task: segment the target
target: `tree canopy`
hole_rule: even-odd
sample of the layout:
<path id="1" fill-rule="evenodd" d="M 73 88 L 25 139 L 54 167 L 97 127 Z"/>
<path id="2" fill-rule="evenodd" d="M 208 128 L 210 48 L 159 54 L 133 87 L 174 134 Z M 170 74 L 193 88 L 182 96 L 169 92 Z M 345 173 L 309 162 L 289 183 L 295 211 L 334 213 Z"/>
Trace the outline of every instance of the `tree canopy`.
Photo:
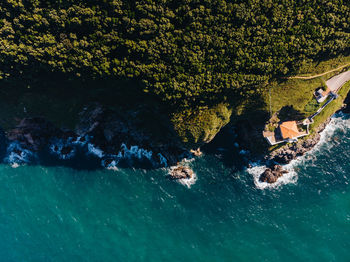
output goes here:
<path id="1" fill-rule="evenodd" d="M 155 95 L 170 104 L 200 104 L 209 101 L 224 101 L 228 95 L 254 93 L 258 85 L 274 77 L 291 74 L 297 70 L 301 64 L 311 60 L 316 61 L 343 54 L 347 55 L 350 51 L 350 2 L 338 0 L 161 0 L 2 0 L 0 4 L 0 78 L 26 78 L 35 73 L 62 73 L 79 78 L 119 78 L 136 79 L 143 82 L 144 91 Z"/>

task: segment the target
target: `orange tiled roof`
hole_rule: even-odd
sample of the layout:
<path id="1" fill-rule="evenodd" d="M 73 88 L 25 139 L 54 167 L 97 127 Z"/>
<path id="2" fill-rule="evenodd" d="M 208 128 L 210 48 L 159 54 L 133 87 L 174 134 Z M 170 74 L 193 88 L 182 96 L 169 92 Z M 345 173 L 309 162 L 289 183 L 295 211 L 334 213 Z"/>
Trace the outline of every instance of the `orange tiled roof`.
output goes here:
<path id="1" fill-rule="evenodd" d="M 322 92 L 322 96 L 327 96 L 331 91 L 328 87 L 327 90 Z"/>
<path id="2" fill-rule="evenodd" d="M 299 136 L 299 131 L 297 127 L 296 121 L 288 121 L 281 123 L 280 128 L 280 129 L 282 136 L 282 138 L 285 139 L 291 138 L 291 139 L 296 137 Z"/>

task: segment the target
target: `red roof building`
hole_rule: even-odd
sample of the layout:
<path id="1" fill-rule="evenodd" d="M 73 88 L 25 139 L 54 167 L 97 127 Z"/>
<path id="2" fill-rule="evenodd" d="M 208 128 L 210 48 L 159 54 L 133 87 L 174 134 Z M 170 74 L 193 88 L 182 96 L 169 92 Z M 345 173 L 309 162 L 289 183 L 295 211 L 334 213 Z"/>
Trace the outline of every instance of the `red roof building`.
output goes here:
<path id="1" fill-rule="evenodd" d="M 281 123 L 279 127 L 280 127 L 281 134 L 283 139 L 291 139 L 296 138 L 301 135 L 298 129 L 296 121 L 287 121 L 282 123 Z"/>

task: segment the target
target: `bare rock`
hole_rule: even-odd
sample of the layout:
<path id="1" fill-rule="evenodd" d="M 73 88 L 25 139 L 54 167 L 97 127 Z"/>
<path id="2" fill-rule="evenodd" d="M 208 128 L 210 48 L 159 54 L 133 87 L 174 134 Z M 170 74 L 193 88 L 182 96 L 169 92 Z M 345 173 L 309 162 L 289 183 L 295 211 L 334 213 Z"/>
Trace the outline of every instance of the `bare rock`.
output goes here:
<path id="1" fill-rule="evenodd" d="M 200 148 L 195 149 L 197 150 L 191 149 L 190 152 L 191 153 L 195 156 L 198 157 L 202 155 L 202 153 L 200 149 Z"/>
<path id="2" fill-rule="evenodd" d="M 18 125 L 7 133 L 7 138 L 11 141 L 18 141 L 24 146 L 32 150 L 38 150 L 47 145 L 49 141 L 52 137 L 57 137 L 62 135 L 62 131 L 54 126 L 52 123 L 43 118 L 39 117 L 35 117 L 33 118 L 26 118 L 22 119 Z"/>
<path id="3" fill-rule="evenodd" d="M 183 179 L 189 179 L 193 177 L 193 172 L 189 167 L 183 166 L 178 166 L 174 168 L 170 171 L 169 178 L 174 180 Z"/>
<path id="4" fill-rule="evenodd" d="M 260 175 L 259 180 L 260 182 L 275 183 L 278 179 L 279 178 L 283 176 L 283 174 L 287 173 L 289 172 L 285 170 L 279 165 L 274 165 L 273 167 L 269 168 L 268 168 Z"/>

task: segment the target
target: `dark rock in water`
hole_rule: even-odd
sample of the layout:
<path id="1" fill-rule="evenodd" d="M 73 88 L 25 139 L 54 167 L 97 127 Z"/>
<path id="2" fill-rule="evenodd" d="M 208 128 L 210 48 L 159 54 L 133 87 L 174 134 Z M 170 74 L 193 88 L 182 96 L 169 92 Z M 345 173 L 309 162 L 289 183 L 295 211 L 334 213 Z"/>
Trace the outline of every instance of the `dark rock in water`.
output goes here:
<path id="1" fill-rule="evenodd" d="M 275 151 L 271 156 L 271 159 L 278 163 L 285 164 L 289 163 L 291 160 L 295 159 L 300 156 L 304 155 L 305 153 L 309 151 L 319 142 L 320 138 L 320 134 L 318 133 L 317 132 L 314 136 L 306 140 L 293 144 L 289 146 L 288 145 L 280 149 Z"/>
<path id="2" fill-rule="evenodd" d="M 40 117 L 36 117 L 32 118 L 26 118 L 21 121 L 17 127 L 11 130 L 7 134 L 7 138 L 11 141 L 17 141 L 23 146 L 36 151 L 40 149 L 44 146 L 48 145 L 49 140 L 53 137 L 56 137 L 62 135 L 62 131 L 54 126 L 52 123 Z"/>
<path id="3" fill-rule="evenodd" d="M 189 179 L 193 177 L 193 172 L 189 167 L 183 166 L 178 166 L 171 170 L 170 175 L 169 173 L 169 178 L 172 179 L 176 180 L 179 179 Z"/>
<path id="4" fill-rule="evenodd" d="M 81 137 L 79 137 L 78 141 L 82 143 L 86 142 L 86 138 L 83 136 Z"/>
<path id="5" fill-rule="evenodd" d="M 274 165 L 273 167 L 269 168 L 268 168 L 260 175 L 259 180 L 261 182 L 274 183 L 276 182 L 278 178 L 284 176 L 282 175 L 289 172 L 285 170 L 279 165 Z"/>
<path id="6" fill-rule="evenodd" d="M 180 143 L 175 139 L 176 135 L 170 133 L 171 127 L 165 127 L 163 122 L 157 124 L 155 130 L 149 130 L 149 128 L 144 128 L 145 122 L 144 113 L 151 109 L 141 107 L 131 111 L 120 113 L 105 107 L 98 104 L 92 104 L 84 109 L 80 114 L 80 120 L 76 130 L 77 134 L 82 137 L 87 136 L 91 137 L 91 143 L 95 145 L 108 154 L 114 154 L 120 150 L 122 144 L 129 146 L 136 145 L 140 148 L 153 152 L 154 162 L 159 161 L 156 157 L 158 153 L 162 154 L 166 159 L 169 165 L 175 165 L 180 159 L 185 150 L 182 148 Z M 162 130 L 161 135 L 153 134 L 158 130 Z M 152 124 L 147 123 L 148 127 Z M 150 118 L 148 121 L 152 121 Z"/>
<path id="7" fill-rule="evenodd" d="M 71 153 L 73 150 L 74 149 L 70 146 L 63 146 L 60 153 L 63 155 L 67 155 Z"/>

